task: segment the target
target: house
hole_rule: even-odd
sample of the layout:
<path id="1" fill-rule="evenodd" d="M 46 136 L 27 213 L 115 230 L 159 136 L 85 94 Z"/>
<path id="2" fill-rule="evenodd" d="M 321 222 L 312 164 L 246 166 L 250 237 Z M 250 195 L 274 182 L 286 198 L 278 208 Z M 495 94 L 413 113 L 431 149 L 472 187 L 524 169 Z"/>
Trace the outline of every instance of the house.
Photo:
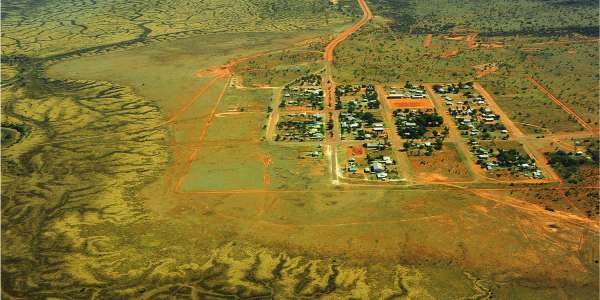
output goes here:
<path id="1" fill-rule="evenodd" d="M 371 165 L 370 169 L 374 172 L 376 173 L 380 173 L 385 171 L 385 167 L 382 163 L 378 162 L 373 162 Z"/>
<path id="2" fill-rule="evenodd" d="M 383 160 L 386 165 L 390 165 L 393 164 L 393 160 L 388 156 L 384 156 L 383 159 Z"/>
<path id="3" fill-rule="evenodd" d="M 367 149 L 379 149 L 380 147 L 380 145 L 376 143 L 366 143 L 365 145 Z"/>
<path id="4" fill-rule="evenodd" d="M 407 98 L 408 96 L 404 94 L 399 94 L 393 93 L 395 94 L 388 94 L 387 99 L 398 99 Z"/>
<path id="5" fill-rule="evenodd" d="M 385 130 L 384 129 L 383 127 L 375 127 L 374 126 L 373 131 L 377 132 L 381 132 Z"/>

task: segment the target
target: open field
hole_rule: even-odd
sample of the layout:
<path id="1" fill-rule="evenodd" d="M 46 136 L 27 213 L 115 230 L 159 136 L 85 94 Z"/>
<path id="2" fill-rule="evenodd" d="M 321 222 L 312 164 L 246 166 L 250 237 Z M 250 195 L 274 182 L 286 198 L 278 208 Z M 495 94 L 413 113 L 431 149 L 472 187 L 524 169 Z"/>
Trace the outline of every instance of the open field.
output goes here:
<path id="1" fill-rule="evenodd" d="M 248 60 L 237 65 L 234 70 L 242 83 L 243 86 L 257 87 L 264 86 L 282 86 L 302 76 L 313 73 L 323 68 L 322 56 L 322 52 L 303 48 L 290 51 L 286 51 L 270 54 L 253 59 Z M 322 49 L 322 43 L 316 43 L 312 45 Z"/>
<path id="2" fill-rule="evenodd" d="M 592 299 L 597 298 L 599 277 L 598 168 L 590 161 L 567 176 L 569 162 L 583 155 L 597 161 L 595 132 L 580 129 L 570 113 L 526 80 L 533 75 L 583 118 L 593 118 L 592 100 L 579 90 L 560 94 L 568 84 L 557 81 L 558 76 L 535 65 L 567 61 L 547 54 L 523 54 L 525 47 L 564 47 L 563 40 L 532 36 L 513 36 L 507 32 L 587 32 L 593 22 L 585 3 L 580 7 L 530 0 L 517 2 L 520 10 L 511 22 L 502 23 L 503 36 L 491 35 L 509 8 L 508 3 L 488 4 L 488 15 L 473 14 L 474 1 L 466 1 L 464 9 L 442 1 L 423 3 L 378 0 L 296 1 L 140 1 L 99 2 L 3 2 L 2 113 L 2 298 L 17 299 Z M 475 172 L 468 145 L 438 96 L 430 93 L 432 83 L 475 81 L 478 92 L 488 87 L 495 99 L 490 105 L 508 129 L 511 138 L 480 141 L 486 147 L 512 149 L 563 175 L 531 182 L 506 173 L 492 179 Z M 409 156 L 400 151 L 403 140 L 394 131 L 394 106 L 384 101 L 384 86 L 408 80 L 423 87 L 440 118 L 423 117 L 437 131 L 445 131 L 442 147 L 428 156 Z M 290 82 L 322 95 L 323 107 L 280 108 Z M 593 66 L 581 66 L 598 55 L 586 47 L 582 58 L 571 61 L 592 78 L 564 76 L 592 90 Z M 365 88 L 358 93 L 336 101 L 336 87 L 358 83 Z M 349 126 L 360 120 L 364 133 L 342 131 L 342 122 Z M 542 21 L 559 13 L 562 27 L 555 28 Z M 474 67 L 497 62 L 496 69 L 483 75 Z M 304 140 L 280 138 L 283 131 L 296 135 L 308 134 Z M 353 177 L 346 171 L 352 158 L 360 168 Z M 388 177 L 378 178 L 377 167 L 389 171 Z M 571 35 L 566 42 L 590 40 Z M 399 20 L 406 13 L 418 18 Z M 456 15 L 468 15 L 466 24 Z M 461 93 L 455 100 L 471 98 Z"/>
<path id="3" fill-rule="evenodd" d="M 555 45 L 549 45 L 541 51 L 532 53 L 532 62 L 536 67 L 536 71 L 532 76 L 543 84 L 553 93 L 578 114 L 593 128 L 598 128 L 598 103 L 599 91 L 598 86 L 599 76 L 597 71 L 599 67 L 598 62 L 598 43 L 593 44 Z"/>
<path id="4" fill-rule="evenodd" d="M 450 143 L 445 143 L 441 150 L 435 151 L 433 155 L 429 156 L 422 155 L 420 156 L 409 156 L 410 163 L 415 177 L 420 181 L 425 182 L 444 182 L 448 181 L 452 182 L 457 181 L 467 181 L 472 180 L 468 170 L 464 164 L 464 159 L 458 151 L 455 145 Z"/>

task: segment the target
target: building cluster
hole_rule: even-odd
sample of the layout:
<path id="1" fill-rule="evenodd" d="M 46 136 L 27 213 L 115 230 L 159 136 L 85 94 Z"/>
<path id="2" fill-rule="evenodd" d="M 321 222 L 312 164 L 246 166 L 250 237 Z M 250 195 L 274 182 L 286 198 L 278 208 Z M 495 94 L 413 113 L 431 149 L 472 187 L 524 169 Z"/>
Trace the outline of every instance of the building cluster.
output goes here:
<path id="1" fill-rule="evenodd" d="M 531 158 L 527 154 L 523 154 L 514 149 L 506 149 L 508 144 L 498 143 L 498 148 L 494 150 L 482 146 L 494 140 L 509 140 L 509 133 L 499 116 L 489 107 L 487 99 L 475 91 L 471 83 L 460 84 L 434 85 L 433 89 L 437 93 L 441 94 L 449 114 L 456 124 L 461 134 L 469 143 L 471 152 L 475 157 L 478 164 L 487 171 L 504 170 L 525 175 L 532 178 L 544 178 L 542 173 L 535 164 L 535 160 Z"/>
<path id="2" fill-rule="evenodd" d="M 543 174 L 536 165 L 535 160 L 531 158 L 526 154 L 523 154 L 514 149 L 510 149 L 506 150 L 501 148 L 495 149 L 496 150 L 480 146 L 471 146 L 471 152 L 477 157 L 477 163 L 487 170 L 492 171 L 499 169 L 507 170 L 513 173 L 519 173 L 531 178 L 540 179 L 544 178 Z"/>
<path id="3" fill-rule="evenodd" d="M 280 108 L 285 109 L 290 107 L 294 107 L 298 108 L 320 110 L 324 109 L 324 95 L 323 90 L 319 87 L 292 86 L 290 87 L 285 87 L 283 91 L 283 97 L 280 103 Z"/>
<path id="4" fill-rule="evenodd" d="M 278 122 L 277 127 L 278 132 L 275 140 L 280 141 L 319 141 L 324 139 L 324 125 L 322 116 L 318 113 L 298 113 L 296 114 L 289 114 L 281 116 L 281 120 Z"/>
<path id="5" fill-rule="evenodd" d="M 345 85 L 336 87 L 335 98 L 336 96 L 336 109 L 344 109 L 350 112 L 361 110 L 378 109 L 380 105 L 378 98 L 378 95 L 373 85 L 369 84 L 364 84 L 362 85 Z"/>
<path id="6" fill-rule="evenodd" d="M 369 112 L 341 112 L 339 116 L 341 133 L 341 139 L 363 140 L 383 138 L 387 138 L 387 135 L 383 121 L 379 115 Z"/>
<path id="7" fill-rule="evenodd" d="M 385 180 L 393 178 L 397 178 L 398 174 L 396 163 L 396 161 L 391 158 L 393 151 L 390 147 L 390 143 L 378 142 L 369 142 L 361 145 L 357 145 L 350 147 L 352 150 L 352 156 L 347 160 L 346 171 L 351 176 L 360 176 L 358 178 L 378 180 Z"/>
<path id="8" fill-rule="evenodd" d="M 429 97 L 426 92 L 424 86 L 415 86 L 411 83 L 407 81 L 403 88 L 392 87 L 388 88 L 387 93 L 388 91 L 387 100 L 406 99 L 428 99 Z"/>
<path id="9" fill-rule="evenodd" d="M 433 109 L 418 110 L 416 109 L 399 109 L 393 112 L 394 120 L 398 135 L 405 140 L 404 146 L 404 150 L 413 155 L 421 155 L 423 151 L 427 155 L 431 155 L 433 151 L 442 149 L 443 143 L 449 131 L 447 127 L 443 126 L 443 118 Z"/>
<path id="10" fill-rule="evenodd" d="M 431 155 L 436 151 L 442 149 L 450 130 L 442 117 L 434 107 L 429 94 L 422 85 L 416 86 L 408 81 L 402 88 L 391 87 L 387 88 L 387 98 L 397 109 L 391 115 L 394 128 L 403 143 L 402 149 L 392 149 L 387 128 L 381 111 L 377 92 L 374 86 L 369 84 L 349 85 L 340 85 L 335 88 L 335 110 L 341 111 L 336 116 L 330 109 L 325 117 L 316 111 L 324 109 L 324 92 L 320 85 L 322 80 L 319 74 L 311 74 L 301 78 L 284 88 L 280 107 L 308 111 L 301 113 L 288 112 L 281 115 L 277 124 L 277 141 L 324 141 L 326 130 L 332 136 L 339 122 L 340 138 L 349 144 L 344 171 L 348 178 L 366 180 L 394 180 L 398 178 L 397 162 L 392 158 L 398 150 L 405 151 L 410 155 Z M 482 168 L 499 176 L 508 172 L 514 175 L 535 178 L 544 177 L 533 158 L 512 141 L 508 141 L 510 133 L 484 97 L 469 83 L 439 84 L 433 85 L 433 91 L 440 95 L 449 115 L 463 137 L 476 161 Z M 323 150 L 320 144 L 317 149 L 309 149 L 298 155 L 302 158 L 323 158 Z M 427 100 L 432 105 L 421 105 Z"/>
<path id="11" fill-rule="evenodd" d="M 364 174 L 373 177 L 380 180 L 385 180 L 389 178 L 393 168 L 395 168 L 395 161 L 389 156 L 382 156 L 384 155 L 374 158 L 368 157 L 366 161 L 366 166 L 362 166 L 358 163 L 356 158 L 353 157 L 347 160 L 347 170 L 349 173 L 356 174 L 361 168 L 363 173 Z M 396 172 L 395 170 L 392 172 Z"/>

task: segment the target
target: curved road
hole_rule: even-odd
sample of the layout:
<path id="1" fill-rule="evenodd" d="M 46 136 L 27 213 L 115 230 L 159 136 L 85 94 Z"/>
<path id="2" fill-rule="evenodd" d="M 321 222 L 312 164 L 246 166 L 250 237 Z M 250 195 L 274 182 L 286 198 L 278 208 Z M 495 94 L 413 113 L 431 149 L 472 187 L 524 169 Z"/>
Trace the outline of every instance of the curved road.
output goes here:
<path id="1" fill-rule="evenodd" d="M 363 12 L 363 17 L 356 23 L 346 30 L 339 34 L 326 46 L 324 55 L 324 59 L 331 62 L 334 58 L 333 54 L 336 47 L 342 42 L 348 38 L 351 34 L 355 32 L 363 26 L 370 20 L 373 18 L 372 12 L 364 0 L 358 0 L 360 6 Z"/>

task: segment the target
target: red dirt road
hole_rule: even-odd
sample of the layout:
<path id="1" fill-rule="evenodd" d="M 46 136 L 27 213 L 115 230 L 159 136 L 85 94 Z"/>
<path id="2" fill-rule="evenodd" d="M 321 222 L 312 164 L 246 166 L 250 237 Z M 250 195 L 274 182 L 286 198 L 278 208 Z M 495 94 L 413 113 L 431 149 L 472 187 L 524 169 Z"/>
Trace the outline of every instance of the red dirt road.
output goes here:
<path id="1" fill-rule="evenodd" d="M 324 60 L 329 61 L 333 61 L 333 56 L 335 48 L 342 42 L 348 38 L 351 34 L 355 32 L 363 26 L 370 20 L 373 18 L 372 12 L 364 0 L 358 0 L 360 6 L 363 11 L 363 17 L 356 23 L 346 30 L 339 34 L 327 45 L 325 49 Z"/>

